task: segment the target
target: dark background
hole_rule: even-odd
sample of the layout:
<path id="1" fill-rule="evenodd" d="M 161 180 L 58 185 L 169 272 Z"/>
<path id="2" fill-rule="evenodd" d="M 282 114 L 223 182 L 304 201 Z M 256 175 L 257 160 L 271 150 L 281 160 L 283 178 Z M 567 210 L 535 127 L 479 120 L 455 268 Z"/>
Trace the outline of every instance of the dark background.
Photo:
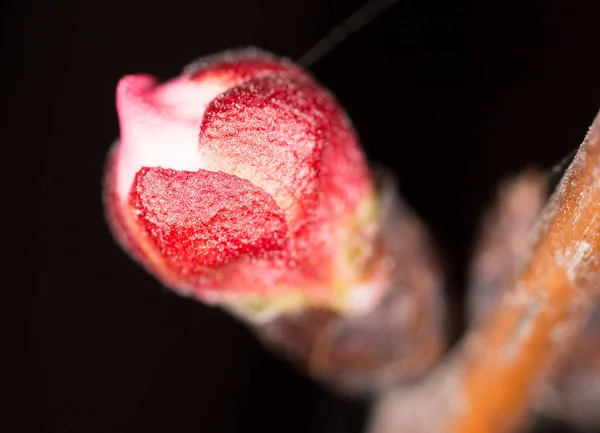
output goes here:
<path id="1" fill-rule="evenodd" d="M 70 0 L 58 1 L 14 0 L 2 5 L 2 77 L 4 172 L 9 178 L 3 200 L 10 220 L 4 236 L 17 241 L 4 249 L 16 260 L 8 262 L 19 282 L 9 288 L 25 307 L 9 327 L 7 359 L 16 367 L 7 371 L 16 384 L 9 394 L 20 422 L 18 432 L 262 432 L 360 432 L 367 412 L 366 404 L 336 398 L 260 348 L 246 329 L 221 312 L 169 293 L 135 264 L 113 242 L 103 219 L 100 192 L 104 156 L 118 132 L 113 96 L 117 79 L 128 73 L 149 72 L 164 80 L 178 74 L 183 66 L 202 55 L 234 47 L 254 45 L 297 59 L 333 26 L 358 8 L 365 0 L 224 0 L 198 1 Z M 580 143 L 600 105 L 600 2 L 549 0 L 486 2 L 402 0 L 310 68 L 318 79 L 336 94 L 353 119 L 369 157 L 392 168 L 400 178 L 402 192 L 432 228 L 446 257 L 449 274 L 448 292 L 454 305 L 461 307 L 463 275 L 479 215 L 500 178 L 530 165 L 550 168 Z"/>

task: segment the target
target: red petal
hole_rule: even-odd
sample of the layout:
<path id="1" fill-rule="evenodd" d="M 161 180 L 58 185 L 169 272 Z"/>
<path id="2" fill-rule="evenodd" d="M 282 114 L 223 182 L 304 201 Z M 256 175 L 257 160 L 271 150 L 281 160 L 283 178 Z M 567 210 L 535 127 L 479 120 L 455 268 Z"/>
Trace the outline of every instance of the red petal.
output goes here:
<path id="1" fill-rule="evenodd" d="M 274 251 L 284 251 L 287 241 L 287 227 L 282 213 L 271 196 L 247 181 L 225 173 L 204 171 L 192 172 L 158 168 L 144 168 L 137 173 L 130 197 L 130 203 L 134 211 L 134 217 L 172 270 L 177 269 L 185 275 L 205 273 L 207 268 L 225 264 L 245 256 L 261 258 Z"/>
<path id="2" fill-rule="evenodd" d="M 202 156 L 203 167 L 212 171 L 223 171 L 249 180 L 270 194 L 286 214 L 290 227 L 294 231 L 297 224 L 312 214 L 317 201 L 320 157 L 323 145 L 324 129 L 328 128 L 329 120 L 320 109 L 323 104 L 322 94 L 316 86 L 285 77 L 267 77 L 249 81 L 228 91 L 209 104 L 201 126 L 199 150 Z"/>
<path id="3" fill-rule="evenodd" d="M 216 80 L 229 86 L 234 86 L 253 78 L 258 78 L 262 76 L 283 73 L 291 76 L 308 78 L 307 74 L 294 64 L 286 59 L 279 58 L 271 54 L 258 49 L 250 48 L 251 49 L 233 50 L 211 56 L 207 56 L 187 67 L 185 73 L 192 81 L 201 82 L 207 80 Z"/>

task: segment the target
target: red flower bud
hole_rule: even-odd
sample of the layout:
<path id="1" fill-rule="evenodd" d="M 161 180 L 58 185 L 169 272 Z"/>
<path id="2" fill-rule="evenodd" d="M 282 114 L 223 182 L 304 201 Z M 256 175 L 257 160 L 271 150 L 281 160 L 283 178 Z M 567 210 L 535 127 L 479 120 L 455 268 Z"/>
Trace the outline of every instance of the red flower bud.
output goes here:
<path id="1" fill-rule="evenodd" d="M 105 198 L 109 223 L 118 240 L 130 254 L 171 289 L 207 302 L 219 302 L 246 313 L 287 310 L 306 305 L 319 305 L 346 311 L 370 305 L 385 283 L 382 261 L 373 261 L 378 218 L 375 193 L 369 171 L 350 122 L 331 94 L 319 86 L 306 72 L 289 62 L 255 50 L 246 50 L 209 57 L 187 68 L 180 77 L 161 85 L 147 75 L 127 76 L 120 81 L 117 91 L 117 104 L 122 136 L 112 150 L 106 174 Z"/>

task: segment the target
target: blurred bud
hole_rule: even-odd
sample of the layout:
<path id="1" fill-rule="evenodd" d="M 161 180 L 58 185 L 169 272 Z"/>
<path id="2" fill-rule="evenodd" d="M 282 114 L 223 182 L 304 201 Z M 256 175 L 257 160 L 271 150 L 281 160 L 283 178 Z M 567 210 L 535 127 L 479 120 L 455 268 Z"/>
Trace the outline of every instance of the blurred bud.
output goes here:
<path id="1" fill-rule="evenodd" d="M 532 230 L 548 197 L 548 188 L 546 176 L 540 171 L 531 169 L 513 178 L 506 179 L 501 183 L 493 204 L 484 217 L 471 264 L 469 275 L 468 306 L 468 315 L 472 324 L 479 324 L 494 311 L 503 289 L 510 283 L 524 261 L 530 247 Z"/>

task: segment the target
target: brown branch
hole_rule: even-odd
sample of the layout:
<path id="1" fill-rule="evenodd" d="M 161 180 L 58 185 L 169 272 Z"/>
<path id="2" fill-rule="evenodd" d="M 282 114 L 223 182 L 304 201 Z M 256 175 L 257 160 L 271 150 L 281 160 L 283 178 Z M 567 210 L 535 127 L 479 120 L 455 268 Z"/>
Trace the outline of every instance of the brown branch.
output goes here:
<path id="1" fill-rule="evenodd" d="M 484 328 L 473 332 L 466 342 L 465 353 L 467 367 L 459 383 L 461 408 L 451 415 L 446 431 L 491 433 L 513 430 L 523 418 L 540 381 L 574 339 L 593 310 L 600 287 L 600 116 L 598 116 L 547 207 L 543 211 L 537 231 L 537 240 L 533 246 L 530 258 L 511 288 L 506 292 L 498 309 Z"/>
<path id="2" fill-rule="evenodd" d="M 483 325 L 471 330 L 460 348 L 423 382 L 408 390 L 399 388 L 383 396 L 375 410 L 370 433 L 439 433 L 494 433 L 514 431 L 527 420 L 528 411 L 542 381 L 554 367 L 561 354 L 572 345 L 593 310 L 600 288 L 600 113 L 556 191 L 541 215 L 529 255 L 518 276 L 504 292 L 496 310 Z"/>

